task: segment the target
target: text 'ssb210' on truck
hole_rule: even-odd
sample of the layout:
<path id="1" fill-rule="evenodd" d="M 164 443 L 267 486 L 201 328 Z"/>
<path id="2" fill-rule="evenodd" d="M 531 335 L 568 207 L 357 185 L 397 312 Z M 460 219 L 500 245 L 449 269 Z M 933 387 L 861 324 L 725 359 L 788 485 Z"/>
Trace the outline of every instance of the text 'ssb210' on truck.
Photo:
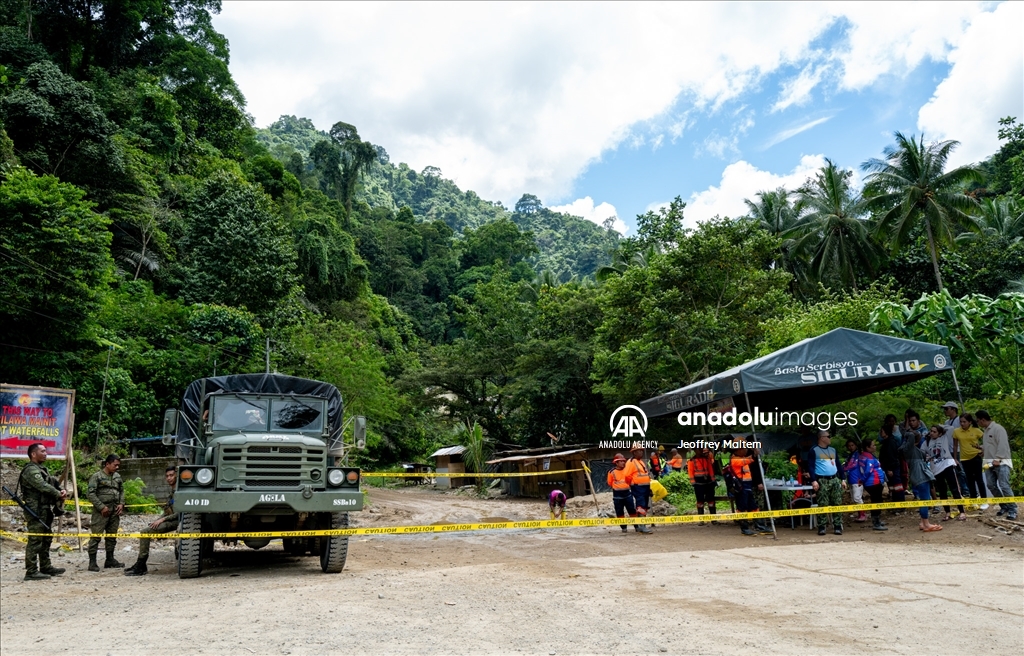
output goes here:
<path id="1" fill-rule="evenodd" d="M 348 513 L 363 509 L 359 469 L 343 466 L 346 450 L 365 446 L 365 417 L 353 417 L 353 442 L 344 443 L 343 399 L 335 386 L 317 381 L 270 373 L 223 376 L 195 380 L 185 391 L 180 410 L 169 409 L 164 416 L 164 444 L 174 444 L 179 464 L 173 509 L 181 514 L 180 533 L 266 532 L 348 528 Z M 348 536 L 326 536 L 310 538 L 284 538 L 285 549 L 295 555 L 318 554 L 323 572 L 342 572 L 347 556 Z M 180 539 L 178 546 L 178 577 L 191 578 L 200 576 L 203 559 L 212 556 L 215 538 Z M 245 545 L 256 550 L 267 545 L 272 537 L 242 539 Z"/>

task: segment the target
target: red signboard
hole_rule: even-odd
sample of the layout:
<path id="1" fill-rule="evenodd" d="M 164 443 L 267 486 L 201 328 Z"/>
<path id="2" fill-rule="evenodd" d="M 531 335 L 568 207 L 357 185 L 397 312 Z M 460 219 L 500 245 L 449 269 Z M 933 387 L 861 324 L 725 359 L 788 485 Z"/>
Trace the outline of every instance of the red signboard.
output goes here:
<path id="1" fill-rule="evenodd" d="M 27 447 L 37 441 L 46 447 L 48 457 L 52 459 L 62 459 L 66 457 L 71 443 L 73 424 L 74 390 L 2 384 L 0 388 L 0 458 L 27 458 Z"/>

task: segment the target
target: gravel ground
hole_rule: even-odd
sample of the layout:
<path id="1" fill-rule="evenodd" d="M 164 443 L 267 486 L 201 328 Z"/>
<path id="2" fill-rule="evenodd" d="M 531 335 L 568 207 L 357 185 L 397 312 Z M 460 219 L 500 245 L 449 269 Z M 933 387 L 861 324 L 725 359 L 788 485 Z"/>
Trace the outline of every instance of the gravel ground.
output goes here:
<path id="1" fill-rule="evenodd" d="M 807 530 L 780 529 L 777 542 L 769 536 L 743 537 L 734 525 L 661 527 L 649 536 L 609 528 L 353 537 L 344 573 L 324 576 L 314 558 L 291 558 L 276 542 L 259 551 L 225 551 L 199 580 L 177 580 L 170 544 L 155 547 L 148 577 L 126 578 L 118 571 L 86 572 L 84 554 L 60 552 L 53 559 L 69 573 L 46 582 L 23 582 L 23 545 L 5 539 L 0 550 L 0 650 L 5 654 L 332 654 L 339 653 L 720 654 L 801 652 L 816 654 L 912 654 L 1017 653 L 1024 638 L 1024 542 L 975 521 L 947 523 L 947 531 L 926 535 L 917 531 L 914 515 L 891 520 L 892 531 L 880 534 L 850 523 L 846 535 L 820 537 Z M 370 491 L 371 510 L 357 515 L 359 526 L 545 518 L 544 502 L 482 498 L 411 488 Z M 119 543 L 118 558 L 133 562 L 136 542 Z"/>

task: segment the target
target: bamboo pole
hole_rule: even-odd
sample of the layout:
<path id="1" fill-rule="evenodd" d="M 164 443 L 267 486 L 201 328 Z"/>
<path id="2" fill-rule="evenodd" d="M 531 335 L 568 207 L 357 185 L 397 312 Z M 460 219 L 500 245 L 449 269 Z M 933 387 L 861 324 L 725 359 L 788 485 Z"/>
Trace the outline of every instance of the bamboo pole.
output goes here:
<path id="1" fill-rule="evenodd" d="M 76 471 L 74 459 L 73 441 L 75 416 L 72 412 L 69 423 L 68 442 L 67 456 L 69 461 L 75 510 L 77 533 L 80 536 L 82 532 L 80 505 L 78 491 Z M 81 537 L 78 537 L 78 550 L 83 552 L 83 546 Z"/>
<path id="2" fill-rule="evenodd" d="M 590 484 L 591 491 L 597 512 L 600 517 L 600 508 L 598 500 L 596 496 L 596 491 L 591 475 L 590 469 L 586 460 L 581 460 L 587 479 Z"/>

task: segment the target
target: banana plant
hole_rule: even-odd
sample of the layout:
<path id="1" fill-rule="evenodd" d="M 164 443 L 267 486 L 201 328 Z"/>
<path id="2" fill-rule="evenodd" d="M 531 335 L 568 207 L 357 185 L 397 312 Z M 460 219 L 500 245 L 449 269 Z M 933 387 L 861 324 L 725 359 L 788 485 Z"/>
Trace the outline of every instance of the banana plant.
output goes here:
<path id="1" fill-rule="evenodd" d="M 999 387 L 1019 390 L 1021 348 L 1024 344 L 1024 293 L 1015 292 L 1005 293 L 993 298 L 980 294 L 972 294 L 957 299 L 946 290 L 924 295 L 908 306 L 892 302 L 883 302 L 871 314 L 870 331 L 948 346 L 955 360 L 964 365 L 982 364 L 990 379 L 1004 381 Z M 1013 382 L 1008 384 L 1010 371 Z"/>

